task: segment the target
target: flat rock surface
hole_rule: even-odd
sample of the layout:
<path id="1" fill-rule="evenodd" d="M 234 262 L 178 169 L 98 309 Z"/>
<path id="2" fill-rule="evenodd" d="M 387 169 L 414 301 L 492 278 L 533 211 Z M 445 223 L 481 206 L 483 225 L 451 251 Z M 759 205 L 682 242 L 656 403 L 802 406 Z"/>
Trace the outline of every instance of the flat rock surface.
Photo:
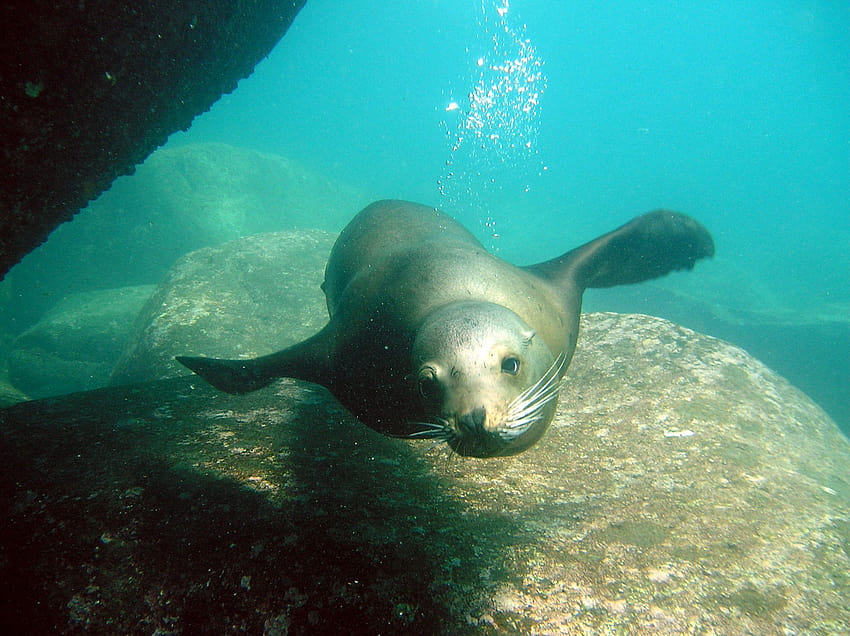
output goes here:
<path id="1" fill-rule="evenodd" d="M 850 445 L 824 413 L 798 390 L 737 348 L 658 319 L 637 315 L 591 314 L 584 317 L 583 331 L 555 423 L 537 446 L 517 457 L 485 460 L 459 458 L 429 444 L 384 438 L 356 422 L 319 386 L 286 380 L 241 398 L 218 393 L 192 377 L 102 390 L 14 406 L 0 413 L 0 620 L 6 633 L 83 632 L 185 634 L 445 633 L 602 634 L 836 634 L 850 631 Z"/>

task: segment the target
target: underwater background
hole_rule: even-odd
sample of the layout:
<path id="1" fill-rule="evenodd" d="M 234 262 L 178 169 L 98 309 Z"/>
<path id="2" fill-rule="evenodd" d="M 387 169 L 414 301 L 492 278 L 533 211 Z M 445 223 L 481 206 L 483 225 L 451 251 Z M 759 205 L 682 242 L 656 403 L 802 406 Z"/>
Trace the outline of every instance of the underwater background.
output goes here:
<path id="1" fill-rule="evenodd" d="M 0 282 L 0 633 L 251 634 L 801 634 L 825 636 L 850 632 L 850 196 L 850 2 L 581 2 L 546 0 L 309 0 L 277 47 L 238 88 L 63 225 Z M 641 284 L 587 292 L 578 343 L 552 424 L 534 449 L 511 457 L 469 460 L 427 441 L 390 438 L 360 424 L 321 386 L 287 378 L 245 396 L 220 392 L 176 364 L 175 354 L 246 358 L 281 349 L 315 334 L 328 320 L 320 285 L 327 256 L 339 231 L 369 202 L 391 196 L 416 201 L 451 212 L 499 255 L 520 265 L 551 258 L 657 207 L 677 209 L 701 221 L 714 235 L 717 255 L 686 271 Z M 92 2 L 72 4 L 81 13 L 99 9 Z"/>
<path id="2" fill-rule="evenodd" d="M 662 206 L 683 210 L 708 224 L 717 238 L 719 259 L 734 261 L 746 275 L 759 278 L 780 303 L 802 308 L 850 300 L 850 33 L 850 8 L 844 2 L 710 3 L 664 2 L 585 3 L 514 0 L 502 17 L 497 11 L 508 2 L 451 1 L 385 2 L 367 7 L 351 0 L 310 0 L 270 58 L 172 144 L 214 140 L 281 154 L 384 197 L 400 197 L 448 208 L 483 235 L 485 216 L 493 219 L 501 239 L 489 242 L 509 258 L 532 261 L 562 252 L 567 245 L 596 235 L 640 212 Z M 481 83 L 496 90 L 484 131 L 482 167 L 470 153 L 452 153 L 458 127 L 470 111 L 469 94 Z M 520 81 L 542 72 L 545 79 L 531 84 L 540 97 L 528 112 L 520 111 L 526 100 L 506 96 L 508 73 L 489 68 L 514 61 Z M 518 144 L 532 143 L 533 152 L 499 152 L 489 133 Z M 465 176 L 442 197 L 437 183 L 450 172 Z"/>
<path id="3" fill-rule="evenodd" d="M 846 2 L 708 3 L 661 2 L 585 3 L 521 0 L 430 0 L 365 4 L 351 0 L 310 0 L 269 58 L 185 132 L 173 135 L 161 153 L 213 143 L 282 157 L 359 194 L 344 197 L 336 215 L 276 219 L 240 226 L 238 233 L 313 226 L 338 232 L 364 203 L 376 198 L 403 198 L 442 208 L 457 217 L 499 255 L 520 265 L 548 259 L 654 208 L 669 207 L 696 217 L 712 231 L 717 245 L 716 259 L 647 286 L 588 292 L 584 309 L 652 313 L 741 345 L 823 405 L 845 432 L 850 431 L 850 406 L 844 396 L 850 375 L 850 14 Z M 144 196 L 127 185 L 144 172 L 117 180 L 113 189 L 9 273 L 4 320 L 7 340 L 19 337 L 70 292 L 158 284 L 165 271 L 109 243 L 124 211 Z M 94 215 L 98 204 L 110 207 L 112 225 L 94 225 L 91 264 L 111 253 L 110 261 L 81 273 L 65 263 L 68 246 Z M 140 230 L 134 225 L 135 244 L 175 257 L 195 246 L 189 238 L 169 250 Z M 203 245 L 231 238 L 231 217 L 221 216 L 221 228 L 207 228 Z M 227 173 L 224 154 L 209 159 L 214 171 Z M 273 188 L 260 174 L 252 188 Z M 63 284 L 51 290 L 49 277 Z M 329 190 L 317 180 L 312 189 Z"/>

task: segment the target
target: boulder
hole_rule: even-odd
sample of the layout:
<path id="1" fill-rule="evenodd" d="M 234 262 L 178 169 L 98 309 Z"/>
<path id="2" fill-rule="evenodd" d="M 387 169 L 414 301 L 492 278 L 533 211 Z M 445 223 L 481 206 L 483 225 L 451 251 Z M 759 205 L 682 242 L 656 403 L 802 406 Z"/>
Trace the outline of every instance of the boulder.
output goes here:
<path id="1" fill-rule="evenodd" d="M 0 619 L 6 632 L 223 633 L 307 634 L 345 631 L 355 624 L 361 633 L 544 634 L 801 634 L 829 636 L 850 631 L 850 445 L 820 408 L 776 374 L 735 347 L 659 319 L 635 315 L 584 315 L 583 330 L 554 424 L 537 446 L 515 457 L 482 460 L 450 456 L 444 447 L 383 437 L 356 422 L 320 387 L 287 379 L 247 396 L 229 396 L 187 377 L 15 405 L 0 414 Z"/>
<path id="2" fill-rule="evenodd" d="M 13 341 L 8 359 L 9 380 L 15 387 L 35 398 L 97 388 L 107 385 L 110 372 L 127 344 L 137 315 L 154 290 L 154 286 L 137 286 L 125 288 L 98 290 L 71 295 L 57 303 L 38 323 L 25 331 Z"/>
<path id="3" fill-rule="evenodd" d="M 156 152 L 131 176 L 118 179 L 113 186 L 73 221 L 55 230 L 49 241 L 32 253 L 8 275 L 13 293 L 19 300 L 8 318 L 30 324 L 51 304 L 68 293 L 141 284 L 158 284 L 175 260 L 193 250 L 219 244 L 245 235 L 296 228 L 312 228 L 338 232 L 348 220 L 373 199 L 360 191 L 321 176 L 281 156 L 257 152 L 217 143 L 168 147 Z"/>
<path id="4" fill-rule="evenodd" d="M 605 309 L 623 313 L 650 313 L 736 344 L 781 374 L 822 406 L 846 434 L 850 436 L 850 401 L 846 397 L 850 382 L 850 303 L 837 303 L 791 307 L 786 299 L 775 296 L 748 273 L 721 260 L 682 276 L 677 275 L 639 285 L 587 291 L 584 306 L 589 311 Z"/>
<path id="5" fill-rule="evenodd" d="M 320 286 L 323 280 L 324 268 L 336 235 L 320 230 L 305 230 L 262 234 L 235 240 L 220 246 L 198 250 L 178 260 L 140 313 L 135 333 L 112 373 L 111 384 L 140 382 L 187 374 L 187 370 L 174 361 L 174 355 L 202 355 L 233 358 L 258 356 L 289 346 L 317 332 L 327 321 L 327 310 Z"/>
<path id="6" fill-rule="evenodd" d="M 8 370 L 6 360 L 13 338 L 0 327 L 0 408 L 2 408 L 30 398 L 11 385 L 8 378 Z M 4 285 L 0 281 L 0 313 L 7 298 L 4 298 Z"/>
<path id="7" fill-rule="evenodd" d="M 4 374 L 0 379 L 0 409 L 20 402 L 29 400 L 30 398 L 19 390 L 10 384 Z"/>

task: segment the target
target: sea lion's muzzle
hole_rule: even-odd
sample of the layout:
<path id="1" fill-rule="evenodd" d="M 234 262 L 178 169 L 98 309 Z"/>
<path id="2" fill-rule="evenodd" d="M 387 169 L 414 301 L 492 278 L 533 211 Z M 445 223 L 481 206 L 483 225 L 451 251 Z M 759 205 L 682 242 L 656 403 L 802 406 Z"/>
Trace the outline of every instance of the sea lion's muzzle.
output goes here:
<path id="1" fill-rule="evenodd" d="M 458 431 L 462 436 L 480 434 L 486 430 L 487 417 L 487 413 L 484 407 L 479 407 L 456 419 Z"/>

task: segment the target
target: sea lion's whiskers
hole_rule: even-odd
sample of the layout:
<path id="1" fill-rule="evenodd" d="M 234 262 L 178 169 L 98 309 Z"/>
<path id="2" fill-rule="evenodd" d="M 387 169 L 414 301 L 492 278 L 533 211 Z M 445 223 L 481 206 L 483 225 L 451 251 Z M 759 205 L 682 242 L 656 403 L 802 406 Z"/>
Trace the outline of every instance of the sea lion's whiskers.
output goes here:
<path id="1" fill-rule="evenodd" d="M 508 419 L 514 423 L 526 417 L 535 413 L 545 406 L 552 399 L 556 396 L 564 383 L 553 378 L 550 382 L 540 388 L 538 392 L 528 398 L 528 401 L 516 404 L 516 408 L 509 407 L 508 414 Z"/>
<path id="2" fill-rule="evenodd" d="M 523 409 L 528 410 L 535 406 L 540 400 L 548 401 L 549 397 L 547 392 L 553 385 L 566 365 L 566 356 L 562 351 L 552 364 L 536 383 L 526 389 L 509 404 L 508 413 L 519 413 Z"/>
<path id="3" fill-rule="evenodd" d="M 445 418 L 435 417 L 433 421 L 429 422 L 425 421 L 409 422 L 412 425 L 427 427 L 422 430 L 401 436 L 406 439 L 436 439 L 440 442 L 446 442 L 450 440 L 454 434 L 448 421 Z"/>
<path id="4" fill-rule="evenodd" d="M 500 437 L 507 440 L 517 437 L 542 418 L 544 409 L 551 401 L 555 399 L 565 381 L 560 377 L 566 366 L 566 355 L 562 352 L 537 382 L 525 390 L 509 404 Z"/>
<path id="5" fill-rule="evenodd" d="M 403 436 L 403 438 L 408 439 L 429 439 L 438 438 L 441 440 L 445 440 L 445 432 L 441 430 L 429 430 L 425 430 L 419 431 Z"/>
<path id="6" fill-rule="evenodd" d="M 425 455 L 435 448 L 445 445 L 451 455 L 453 451 L 447 443 L 455 436 L 448 423 L 445 419 L 437 417 L 434 422 L 411 422 L 408 424 L 429 427 L 407 435 L 397 436 L 403 439 L 426 440 L 433 440 L 432 443 L 422 450 L 421 454 Z"/>
<path id="7" fill-rule="evenodd" d="M 431 422 L 426 421 L 416 422 L 411 422 L 411 424 L 419 425 L 441 430 L 446 428 L 447 423 L 445 419 L 441 418 L 435 418 L 435 420 Z"/>
<path id="8" fill-rule="evenodd" d="M 413 425 L 427 427 L 421 430 L 402 436 L 405 438 L 417 438 L 422 439 L 439 438 L 445 439 L 449 430 L 448 425 L 440 422 L 412 422 L 409 424 Z"/>

